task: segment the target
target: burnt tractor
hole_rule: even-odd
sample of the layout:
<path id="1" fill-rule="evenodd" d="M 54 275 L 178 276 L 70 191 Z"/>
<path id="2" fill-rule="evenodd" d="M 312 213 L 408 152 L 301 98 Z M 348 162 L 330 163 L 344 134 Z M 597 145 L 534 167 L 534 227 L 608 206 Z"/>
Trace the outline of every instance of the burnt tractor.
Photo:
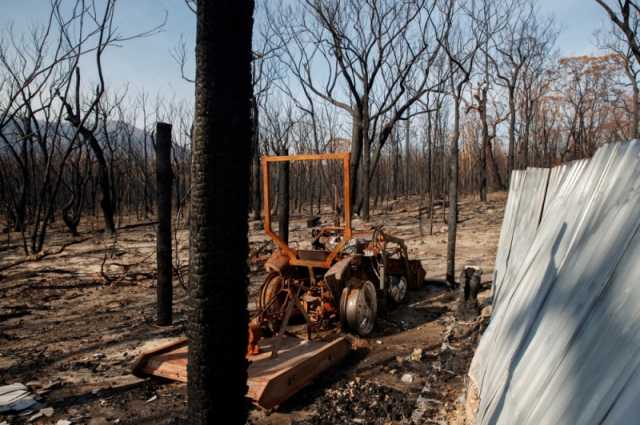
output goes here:
<path id="1" fill-rule="evenodd" d="M 260 289 L 255 314 L 251 320 L 249 354 L 258 351 L 257 341 L 264 332 L 280 335 L 285 332 L 292 318 L 296 317 L 304 319 L 308 339 L 315 332 L 332 328 L 339 324 L 345 330 L 361 336 L 369 336 L 374 329 L 379 312 L 405 302 L 408 289 L 420 287 L 426 274 L 419 261 L 409 259 L 406 246 L 403 240 L 386 233 L 381 225 L 364 231 L 354 231 L 351 226 L 349 153 L 333 153 L 312 155 L 266 156 L 262 158 L 264 229 L 277 248 L 264 265 L 268 274 Z M 311 229 L 311 236 L 308 250 L 295 248 L 284 242 L 272 228 L 269 208 L 270 202 L 270 164 L 285 161 L 321 161 L 336 160 L 342 162 L 343 178 L 343 216 L 330 225 L 323 226 L 317 219 Z"/>
<path id="2" fill-rule="evenodd" d="M 385 233 L 381 226 L 362 232 L 353 231 L 351 227 L 349 164 L 350 155 L 346 153 L 330 154 L 262 157 L 262 166 L 265 232 L 274 242 L 277 249 L 265 264 L 268 274 L 260 289 L 257 306 L 249 327 L 247 397 L 264 409 L 274 409 L 310 382 L 315 377 L 344 358 L 352 348 L 349 340 L 332 332 L 316 334 L 320 331 L 341 326 L 343 330 L 363 336 L 370 335 L 374 329 L 379 312 L 405 301 L 408 289 L 423 283 L 425 273 L 418 261 L 409 260 L 403 240 Z M 340 219 L 324 227 L 317 219 L 310 223 L 311 238 L 303 244 L 287 244 L 272 230 L 269 212 L 270 196 L 269 165 L 275 162 L 290 161 L 323 161 L 328 160 L 342 161 L 344 206 Z M 138 376 L 151 375 L 184 382 L 188 380 L 188 339 L 181 338 L 145 351 L 137 359 L 132 371 Z M 301 338 L 287 331 L 291 318 L 306 323 L 306 338 Z"/>

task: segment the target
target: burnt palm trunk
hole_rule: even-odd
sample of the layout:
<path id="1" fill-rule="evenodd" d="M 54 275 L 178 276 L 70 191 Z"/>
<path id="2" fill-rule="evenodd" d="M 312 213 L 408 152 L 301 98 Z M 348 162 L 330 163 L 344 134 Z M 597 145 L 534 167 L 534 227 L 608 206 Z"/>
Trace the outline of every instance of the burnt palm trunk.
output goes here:
<path id="1" fill-rule="evenodd" d="M 247 362 L 246 358 L 248 317 L 247 308 L 247 265 L 248 245 L 247 234 L 249 169 L 251 158 L 251 136 L 250 99 L 252 94 L 250 65 L 254 2 L 250 0 L 198 0 L 197 11 L 195 133 L 192 148 L 192 189 L 191 200 L 189 314 L 188 331 L 189 343 L 188 376 L 188 412 L 190 424 L 201 425 L 218 423 L 245 424 L 248 410 L 246 399 Z"/>

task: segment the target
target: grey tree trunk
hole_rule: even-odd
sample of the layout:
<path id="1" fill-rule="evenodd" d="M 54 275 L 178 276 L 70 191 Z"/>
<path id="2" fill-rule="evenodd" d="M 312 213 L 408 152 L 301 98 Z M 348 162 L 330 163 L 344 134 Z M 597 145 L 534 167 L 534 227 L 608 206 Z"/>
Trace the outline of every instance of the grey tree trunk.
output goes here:
<path id="1" fill-rule="evenodd" d="M 250 117 L 252 38 L 254 1 L 250 0 L 197 0 L 197 10 L 195 115 L 191 173 L 190 272 L 187 334 L 189 339 L 188 370 L 188 420 L 191 425 L 228 424 L 246 424 L 248 407 L 246 399 L 248 314 L 247 310 L 248 200 L 249 169 L 251 160 L 251 121 Z"/>
<path id="2" fill-rule="evenodd" d="M 172 304 L 173 298 L 172 275 L 172 249 L 171 238 L 172 200 L 172 189 L 173 175 L 171 165 L 171 140 L 172 128 L 171 124 L 158 122 L 156 126 L 156 166 L 157 188 L 157 215 L 158 221 L 156 241 L 157 251 L 157 324 L 161 326 L 167 326 L 172 324 Z"/>
<path id="3" fill-rule="evenodd" d="M 455 282 L 455 264 L 458 210 L 458 181 L 459 177 L 458 173 L 459 163 L 458 147 L 460 135 L 460 96 L 455 97 L 454 112 L 454 122 L 453 135 L 450 148 L 449 169 L 449 202 L 448 225 L 447 265 L 446 279 L 452 286 Z"/>

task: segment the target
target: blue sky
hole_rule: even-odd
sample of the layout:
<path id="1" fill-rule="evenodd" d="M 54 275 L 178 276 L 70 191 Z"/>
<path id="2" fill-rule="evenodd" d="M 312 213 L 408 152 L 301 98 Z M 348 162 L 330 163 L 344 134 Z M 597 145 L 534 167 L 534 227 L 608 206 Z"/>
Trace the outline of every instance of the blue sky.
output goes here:
<path id="1" fill-rule="evenodd" d="M 178 67 L 170 55 L 170 50 L 178 44 L 181 34 L 189 41 L 194 40 L 195 28 L 195 16 L 187 9 L 182 0 L 119 0 L 117 22 L 120 33 L 131 34 L 151 28 L 161 22 L 167 12 L 167 23 L 163 32 L 148 38 L 130 41 L 124 47 L 112 49 L 105 58 L 105 68 L 108 84 L 112 87 L 122 87 L 128 84 L 130 92 L 137 93 L 144 89 L 154 97 L 159 91 L 165 97 L 176 97 L 182 99 L 191 99 L 193 92 L 192 85 L 181 80 Z M 539 10 L 544 14 L 553 14 L 561 30 L 557 45 L 561 55 L 579 55 L 595 52 L 593 31 L 608 28 L 607 18 L 594 0 L 538 0 Z M 14 22 L 17 31 L 31 24 L 42 22 L 46 14 L 49 0 L 0 0 L 0 24 L 4 29 L 9 22 Z"/>

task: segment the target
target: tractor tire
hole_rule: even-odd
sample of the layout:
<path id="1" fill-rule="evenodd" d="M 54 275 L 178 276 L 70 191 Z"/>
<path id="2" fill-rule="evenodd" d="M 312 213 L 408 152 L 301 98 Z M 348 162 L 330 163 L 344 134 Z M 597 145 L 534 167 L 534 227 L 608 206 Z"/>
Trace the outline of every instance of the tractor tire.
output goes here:
<path id="1" fill-rule="evenodd" d="M 269 317 L 278 313 L 286 300 L 286 292 L 282 290 L 283 288 L 283 277 L 279 273 L 273 272 L 267 276 L 260 289 L 257 304 L 258 311 L 262 311 L 268 307 L 268 311 L 265 316 Z M 279 323 L 273 322 L 267 319 L 266 324 L 271 332 L 277 333 L 279 329 Z"/>
<path id="2" fill-rule="evenodd" d="M 388 292 L 389 298 L 394 304 L 398 305 L 406 302 L 407 298 L 408 290 L 408 282 L 407 278 L 403 275 L 390 275 L 389 278 L 389 283 Z"/>
<path id="3" fill-rule="evenodd" d="M 377 296 L 375 286 L 370 281 L 366 281 L 361 287 L 348 286 L 343 289 L 340 302 L 340 315 L 343 327 L 361 336 L 365 337 L 370 335 L 374 329 L 377 316 Z"/>

